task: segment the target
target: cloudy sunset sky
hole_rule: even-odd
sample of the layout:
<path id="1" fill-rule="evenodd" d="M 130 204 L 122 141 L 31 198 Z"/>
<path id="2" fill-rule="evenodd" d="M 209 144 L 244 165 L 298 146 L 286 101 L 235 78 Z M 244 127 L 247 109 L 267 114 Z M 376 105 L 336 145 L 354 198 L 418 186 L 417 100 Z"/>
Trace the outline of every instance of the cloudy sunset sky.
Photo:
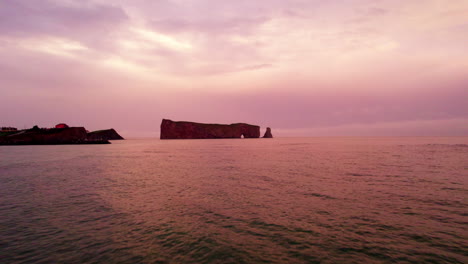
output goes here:
<path id="1" fill-rule="evenodd" d="M 271 128 L 274 136 L 353 136 L 386 135 L 391 136 L 468 135 L 468 0 L 248 0 L 227 1 L 221 0 L 40 0 L 0 0 L 0 126 L 31 127 L 35 125 L 50 127 L 61 122 L 94 130 L 114 127 L 124 137 L 158 137 L 161 119 L 216 123 L 245 122 Z"/>

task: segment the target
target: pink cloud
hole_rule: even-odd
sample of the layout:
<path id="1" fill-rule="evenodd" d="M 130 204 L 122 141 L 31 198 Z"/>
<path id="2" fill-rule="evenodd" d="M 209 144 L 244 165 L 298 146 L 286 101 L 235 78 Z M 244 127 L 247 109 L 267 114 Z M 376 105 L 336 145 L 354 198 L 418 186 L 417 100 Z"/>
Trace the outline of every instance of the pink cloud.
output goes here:
<path id="1" fill-rule="evenodd" d="M 466 47 L 466 13 L 468 5 L 460 0 L 441 6 L 432 0 L 417 2 L 389 1 L 252 1 L 123 1 L 115 1 L 111 5 L 100 0 L 74 1 L 33 1 L 17 0 L 0 4 L 0 76 L 0 120 L 11 126 L 48 126 L 60 121 L 95 129 L 112 127 L 133 133 L 157 131 L 161 118 L 167 118 L 219 123 L 246 122 L 272 127 L 292 136 L 298 131 L 315 135 L 333 130 L 335 134 L 365 134 L 366 128 L 377 134 L 385 134 L 384 129 L 395 129 L 395 135 L 440 133 L 448 136 L 451 126 L 456 136 L 465 133 L 458 120 L 468 119 L 466 71 L 468 58 Z M 443 133 L 430 123 L 447 125 Z"/>
<path id="2" fill-rule="evenodd" d="M 14 1 L 5 1 L 0 7 L 0 32 L 4 34 L 21 35 L 26 36 L 39 34 L 56 35 L 72 35 L 89 34 L 95 32 L 103 33 L 112 29 L 117 25 L 128 19 L 127 15 L 123 9 L 115 6 L 98 4 L 90 4 L 86 1 L 82 2 L 75 2 L 72 5 L 55 1 L 45 0 L 40 3 L 24 0 L 16 0 Z"/>

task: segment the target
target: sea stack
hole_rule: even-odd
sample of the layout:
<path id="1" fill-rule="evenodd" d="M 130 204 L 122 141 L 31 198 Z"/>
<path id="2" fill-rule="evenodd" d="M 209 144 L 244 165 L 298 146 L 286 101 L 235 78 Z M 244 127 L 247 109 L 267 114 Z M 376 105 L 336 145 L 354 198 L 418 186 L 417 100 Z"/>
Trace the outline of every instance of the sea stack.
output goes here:
<path id="1" fill-rule="evenodd" d="M 267 127 L 266 131 L 263 137 L 264 138 L 273 138 L 273 136 L 271 132 L 271 128 L 269 127 Z"/>
<path id="2" fill-rule="evenodd" d="M 260 138 L 260 128 L 259 126 L 242 123 L 229 124 L 207 124 L 191 122 L 181 121 L 176 122 L 168 119 L 163 119 L 161 125 L 161 130 L 160 139 L 210 139 L 233 138 Z"/>

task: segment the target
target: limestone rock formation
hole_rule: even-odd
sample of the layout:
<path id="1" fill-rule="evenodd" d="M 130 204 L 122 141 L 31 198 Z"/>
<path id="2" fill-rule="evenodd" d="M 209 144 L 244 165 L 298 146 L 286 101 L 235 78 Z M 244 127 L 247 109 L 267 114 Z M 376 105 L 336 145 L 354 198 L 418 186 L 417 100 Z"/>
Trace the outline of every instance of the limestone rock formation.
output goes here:
<path id="1" fill-rule="evenodd" d="M 95 131 L 88 133 L 87 136 L 88 140 L 123 140 L 124 138 L 117 133 L 114 129 L 106 129 L 108 130 L 103 130 Z"/>
<path id="2" fill-rule="evenodd" d="M 266 131 L 263 137 L 264 138 L 273 138 L 273 136 L 271 132 L 271 128 L 269 127 L 267 127 Z"/>
<path id="3" fill-rule="evenodd" d="M 181 121 L 176 122 L 167 119 L 163 119 L 161 125 L 161 130 L 160 139 L 206 139 L 229 138 L 260 138 L 260 127 L 243 123 L 237 123 L 228 125 L 222 124 L 207 124 L 191 122 Z"/>

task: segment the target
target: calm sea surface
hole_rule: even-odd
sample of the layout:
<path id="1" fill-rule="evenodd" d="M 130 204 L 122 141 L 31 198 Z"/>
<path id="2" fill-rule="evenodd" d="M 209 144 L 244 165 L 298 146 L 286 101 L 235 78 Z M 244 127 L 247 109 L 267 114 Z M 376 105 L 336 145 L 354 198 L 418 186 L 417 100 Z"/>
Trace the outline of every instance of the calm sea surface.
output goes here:
<path id="1" fill-rule="evenodd" d="M 25 146 L 0 146 L 0 263 L 341 263 L 468 263 L 468 138 L 403 138 L 298 138 L 199 140 L 137 140 L 115 141 L 110 145 Z"/>

